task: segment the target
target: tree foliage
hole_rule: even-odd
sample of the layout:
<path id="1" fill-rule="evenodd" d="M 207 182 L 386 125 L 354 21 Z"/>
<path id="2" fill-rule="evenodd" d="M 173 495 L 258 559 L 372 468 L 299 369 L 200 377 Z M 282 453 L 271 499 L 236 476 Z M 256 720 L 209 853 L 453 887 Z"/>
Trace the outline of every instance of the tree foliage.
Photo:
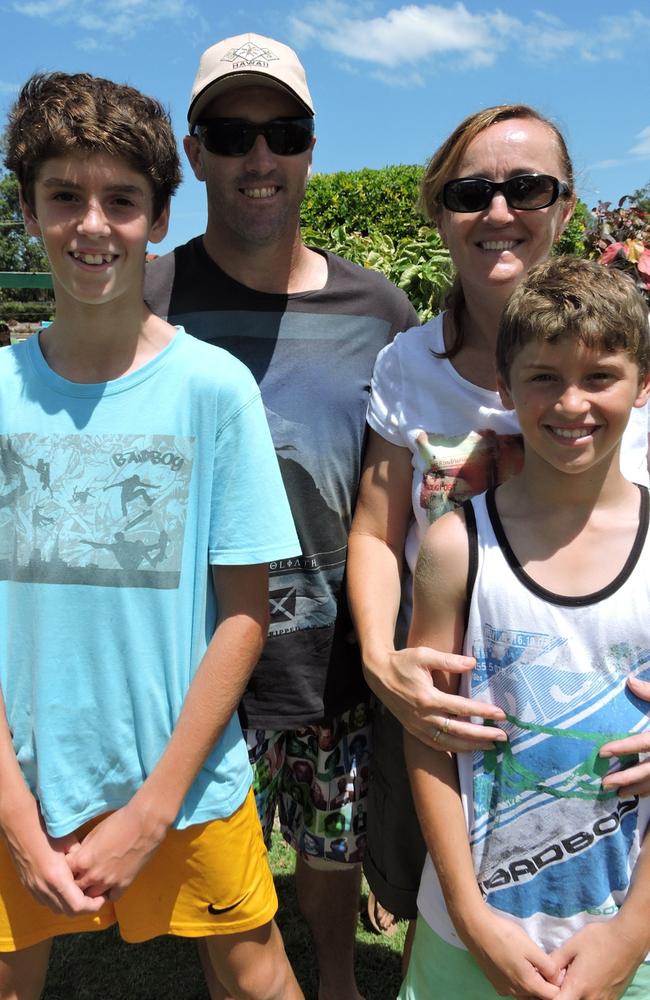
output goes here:
<path id="1" fill-rule="evenodd" d="M 630 200 L 635 204 L 637 208 L 646 213 L 650 213 L 650 180 L 646 185 L 636 191 L 630 196 Z"/>
<path id="2" fill-rule="evenodd" d="M 442 309 L 445 295 L 453 279 L 453 267 L 449 253 L 436 230 L 429 227 L 421 227 L 414 236 L 406 236 L 396 240 L 385 232 L 374 229 L 364 235 L 348 232 L 345 226 L 339 226 L 327 232 L 320 232 L 310 228 L 303 229 L 303 237 L 308 245 L 327 249 L 361 266 L 378 270 L 405 292 L 422 320 L 426 321 Z"/>
<path id="3" fill-rule="evenodd" d="M 18 193 L 18 181 L 13 174 L 6 173 L 0 177 L 0 271 L 19 272 L 46 272 L 50 270 L 48 259 L 41 241 L 28 235 L 25 230 L 20 209 Z M 4 318 L 9 318 L 13 313 L 9 303 L 40 303 L 52 301 L 53 297 L 51 291 L 40 289 L 0 289 L 0 304 Z M 25 314 L 25 309 L 18 309 L 21 314 Z"/>
<path id="4" fill-rule="evenodd" d="M 383 168 L 315 175 L 310 179 L 301 212 L 301 221 L 304 226 L 322 233 L 333 231 L 344 225 L 349 233 L 355 232 L 365 236 L 374 231 L 381 231 L 397 241 L 406 237 L 416 237 L 425 220 L 416 208 L 423 167 L 414 165 L 397 165 Z"/>

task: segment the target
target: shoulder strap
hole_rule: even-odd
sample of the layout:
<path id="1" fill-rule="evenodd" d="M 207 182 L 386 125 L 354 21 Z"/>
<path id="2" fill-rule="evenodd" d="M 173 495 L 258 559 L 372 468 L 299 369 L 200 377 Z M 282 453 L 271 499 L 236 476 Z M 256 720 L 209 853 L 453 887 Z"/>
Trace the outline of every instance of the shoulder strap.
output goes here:
<path id="1" fill-rule="evenodd" d="M 468 540 L 468 569 L 466 589 L 466 606 L 464 627 L 466 632 L 468 625 L 470 606 L 478 568 L 478 544 L 476 514 L 471 499 L 469 499 L 462 504 L 462 509 L 465 517 Z"/>

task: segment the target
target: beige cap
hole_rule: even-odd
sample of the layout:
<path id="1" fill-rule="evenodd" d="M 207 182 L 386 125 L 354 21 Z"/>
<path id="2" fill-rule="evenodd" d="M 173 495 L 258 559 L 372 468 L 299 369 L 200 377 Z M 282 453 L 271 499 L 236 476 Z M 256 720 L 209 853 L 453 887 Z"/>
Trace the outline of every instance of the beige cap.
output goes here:
<path id="1" fill-rule="evenodd" d="M 272 39 L 252 33 L 247 33 L 218 42 L 203 53 L 192 89 L 188 118 L 190 125 L 194 125 L 204 109 L 217 95 L 238 87 L 249 85 L 265 85 L 287 92 L 301 104 L 309 116 L 315 115 L 303 67 L 295 52 L 289 47 Z"/>

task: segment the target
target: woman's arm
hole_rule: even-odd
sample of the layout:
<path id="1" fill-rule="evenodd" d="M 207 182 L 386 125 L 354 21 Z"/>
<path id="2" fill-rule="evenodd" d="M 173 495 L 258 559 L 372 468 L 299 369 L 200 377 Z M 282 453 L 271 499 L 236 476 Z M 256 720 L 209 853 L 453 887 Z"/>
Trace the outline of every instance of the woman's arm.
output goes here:
<path id="1" fill-rule="evenodd" d="M 441 692 L 435 687 L 432 671 L 464 672 L 474 667 L 473 658 L 448 654 L 421 646 L 395 651 L 394 635 L 400 601 L 404 546 L 412 514 L 411 497 L 412 468 L 410 450 L 388 442 L 371 430 L 349 542 L 347 571 L 350 605 L 360 643 L 366 679 L 372 690 L 410 733 L 435 749 L 472 750 L 491 744 L 501 731 L 459 721 L 455 718 L 472 715 L 495 720 L 503 719 L 503 713 L 497 708 Z M 442 726 L 449 730 L 439 736 Z"/>

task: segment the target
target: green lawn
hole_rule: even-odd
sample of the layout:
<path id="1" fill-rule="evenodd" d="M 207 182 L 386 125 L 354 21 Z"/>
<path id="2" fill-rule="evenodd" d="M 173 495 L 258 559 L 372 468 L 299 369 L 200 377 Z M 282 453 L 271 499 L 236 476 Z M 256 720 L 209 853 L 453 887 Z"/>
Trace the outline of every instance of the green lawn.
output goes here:
<path id="1" fill-rule="evenodd" d="M 103 933 L 69 936 L 55 941 L 43 1000 L 207 1000 L 208 996 L 193 942 L 178 938 L 160 938 L 142 945 L 125 945 L 113 929 Z M 270 856 L 280 903 L 278 919 L 288 954 L 307 1000 L 317 1000 L 317 981 L 311 940 L 298 912 L 293 883 L 294 854 L 275 833 Z M 359 985 L 367 1000 L 393 1000 L 397 993 L 400 981 L 400 953 L 406 925 L 390 940 L 377 935 L 360 919 L 357 935 L 357 968 Z M 361 911 L 365 917 L 365 896 Z"/>

